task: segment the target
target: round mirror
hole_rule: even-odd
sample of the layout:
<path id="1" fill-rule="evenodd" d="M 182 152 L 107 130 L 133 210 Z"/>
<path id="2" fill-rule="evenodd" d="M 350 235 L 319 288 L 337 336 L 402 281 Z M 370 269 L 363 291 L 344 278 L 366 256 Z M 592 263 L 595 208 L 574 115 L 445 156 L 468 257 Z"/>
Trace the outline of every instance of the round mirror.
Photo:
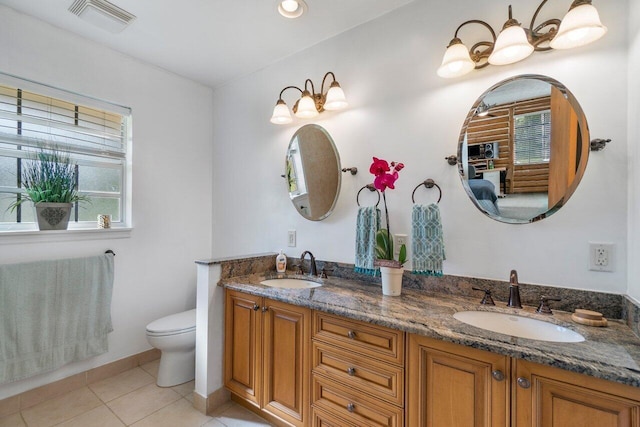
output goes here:
<path id="1" fill-rule="evenodd" d="M 333 210 L 339 194 L 341 179 L 340 161 L 338 152 L 332 139 L 328 132 L 320 126 L 313 124 L 309 124 L 298 129 L 291 139 L 286 156 L 285 174 L 290 198 L 296 210 L 304 217 L 310 220 L 317 221 L 324 219 L 330 215 Z"/>
<path id="2" fill-rule="evenodd" d="M 565 204 L 578 186 L 587 164 L 589 149 L 589 133 L 586 119 L 576 99 L 566 87 L 552 78 L 536 75 L 522 75 L 505 80 L 490 88 L 475 102 L 466 119 L 460 135 L 458 154 L 458 168 L 464 188 L 477 208 L 490 217 L 501 222 L 521 224 L 537 221 L 553 214 Z"/>

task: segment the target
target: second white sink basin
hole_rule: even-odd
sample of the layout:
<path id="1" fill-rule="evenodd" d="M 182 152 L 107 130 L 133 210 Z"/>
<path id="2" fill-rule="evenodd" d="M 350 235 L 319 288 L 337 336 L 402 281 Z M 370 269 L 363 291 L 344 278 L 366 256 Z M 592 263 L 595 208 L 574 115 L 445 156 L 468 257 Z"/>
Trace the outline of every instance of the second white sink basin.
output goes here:
<path id="1" fill-rule="evenodd" d="M 462 322 L 482 329 L 513 336 L 544 341 L 574 343 L 586 340 L 582 335 L 567 328 L 543 321 L 505 313 L 478 311 L 464 311 L 455 313 L 453 317 Z"/>
<path id="2" fill-rule="evenodd" d="M 314 281 L 304 279 L 284 278 L 275 278 L 273 279 L 267 279 L 260 282 L 263 285 L 277 288 L 290 289 L 307 289 L 314 288 L 322 286 L 322 284 Z"/>

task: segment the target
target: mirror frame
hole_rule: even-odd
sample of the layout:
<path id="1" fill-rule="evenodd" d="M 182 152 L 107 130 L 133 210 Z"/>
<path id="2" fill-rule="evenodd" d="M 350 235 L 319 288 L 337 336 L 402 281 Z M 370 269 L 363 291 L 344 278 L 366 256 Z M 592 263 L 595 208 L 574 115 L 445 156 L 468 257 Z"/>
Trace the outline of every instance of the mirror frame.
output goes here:
<path id="1" fill-rule="evenodd" d="M 588 161 L 590 149 L 590 135 L 586 115 L 575 97 L 564 84 L 548 76 L 533 74 L 524 74 L 511 77 L 496 83 L 479 96 L 468 113 L 460 132 L 457 144 L 458 168 L 458 173 L 467 195 L 477 209 L 488 217 L 499 222 L 511 224 L 529 224 L 547 218 L 559 210 L 572 196 L 583 177 Z M 497 216 L 489 212 L 481 206 L 468 184 L 468 179 L 465 178 L 462 152 L 464 139 L 469 125 L 476 114 L 477 109 L 487 95 L 497 88 L 522 79 L 532 79 L 544 81 L 559 90 L 572 107 L 578 118 L 578 124 L 582 141 L 580 160 L 574 178 L 562 199 L 562 206 L 555 206 L 529 220 Z"/>
<path id="2" fill-rule="evenodd" d="M 308 124 L 298 128 L 290 140 L 285 157 L 285 173 L 284 177 L 287 182 L 287 190 L 291 201 L 296 211 L 304 218 L 313 221 L 320 221 L 325 219 L 332 214 L 335 209 L 340 193 L 342 176 L 340 155 L 333 139 L 326 129 L 316 124 Z M 300 134 L 310 128 L 316 129 L 321 132 L 326 138 L 332 147 L 336 162 L 336 169 L 337 179 L 335 196 L 329 209 L 320 216 L 314 217 L 303 214 L 303 213 L 294 202 L 294 198 L 289 190 L 289 184 L 287 176 L 287 166 L 292 144 Z M 307 189 L 307 194 L 309 194 L 309 189 Z"/>

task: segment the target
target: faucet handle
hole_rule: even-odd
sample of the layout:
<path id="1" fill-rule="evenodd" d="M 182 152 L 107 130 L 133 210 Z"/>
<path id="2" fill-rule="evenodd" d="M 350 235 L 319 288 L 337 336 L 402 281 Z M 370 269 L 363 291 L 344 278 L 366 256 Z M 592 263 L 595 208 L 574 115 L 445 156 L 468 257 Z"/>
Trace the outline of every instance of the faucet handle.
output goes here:
<path id="1" fill-rule="evenodd" d="M 551 298 L 544 295 L 540 297 L 540 303 L 537 309 L 536 310 L 537 313 L 544 314 L 552 315 L 553 314 L 548 303 L 550 301 L 561 301 L 561 299 L 559 298 Z"/>
<path id="2" fill-rule="evenodd" d="M 495 304 L 492 298 L 491 293 L 492 291 L 489 289 L 484 289 L 473 287 L 472 286 L 472 290 L 485 292 L 485 294 L 483 298 L 480 303 L 480 304 L 485 305 L 495 305 Z"/>
<path id="3" fill-rule="evenodd" d="M 328 276 L 325 268 L 323 267 L 321 270 L 321 272 L 319 276 L 321 278 L 328 278 Z"/>
<path id="4" fill-rule="evenodd" d="M 295 274 L 302 275 L 304 274 L 303 269 L 301 264 L 296 264 L 292 267 L 294 267 Z"/>

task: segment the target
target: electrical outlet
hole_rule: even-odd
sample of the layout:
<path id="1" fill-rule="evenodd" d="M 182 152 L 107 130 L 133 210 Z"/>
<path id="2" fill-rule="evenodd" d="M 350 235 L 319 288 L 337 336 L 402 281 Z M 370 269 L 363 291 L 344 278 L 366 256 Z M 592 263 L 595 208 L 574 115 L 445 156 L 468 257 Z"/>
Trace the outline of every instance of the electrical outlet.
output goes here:
<path id="1" fill-rule="evenodd" d="M 394 234 L 394 258 L 397 259 L 399 255 L 400 249 L 403 244 L 407 246 L 407 235 L 405 234 Z"/>
<path id="2" fill-rule="evenodd" d="M 615 245 L 612 243 L 596 243 L 590 242 L 589 244 L 590 260 L 589 269 L 594 271 L 613 272 L 614 251 Z"/>
<path id="3" fill-rule="evenodd" d="M 296 247 L 296 230 L 288 230 L 288 247 Z"/>

